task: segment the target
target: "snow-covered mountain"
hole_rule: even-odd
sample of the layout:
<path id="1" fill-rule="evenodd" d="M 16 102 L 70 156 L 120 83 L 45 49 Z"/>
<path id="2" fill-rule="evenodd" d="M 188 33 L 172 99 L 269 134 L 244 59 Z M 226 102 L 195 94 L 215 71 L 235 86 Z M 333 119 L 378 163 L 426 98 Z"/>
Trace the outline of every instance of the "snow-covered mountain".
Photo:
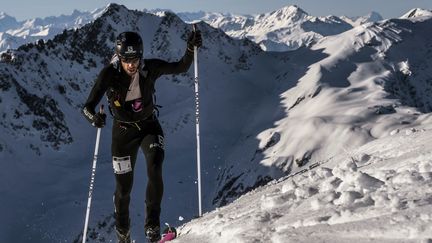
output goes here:
<path id="1" fill-rule="evenodd" d="M 416 8 L 411 10 L 402 16 L 401 19 L 417 18 L 420 17 L 431 17 L 432 15 L 432 10 L 427 10 L 419 8 Z"/>
<path id="2" fill-rule="evenodd" d="M 301 171 L 302 165 L 317 161 L 327 160 L 349 148 L 356 147 L 378 138 L 386 136 L 393 130 L 403 126 L 411 126 L 421 122 L 420 114 L 431 112 L 432 104 L 428 94 L 432 87 L 431 65 L 429 61 L 432 57 L 431 36 L 427 30 L 430 26 L 432 19 L 417 19 L 403 20 L 396 19 L 357 27 L 344 33 L 323 39 L 309 49 L 303 49 L 289 53 L 284 69 L 280 70 L 276 79 L 280 86 L 279 101 L 272 105 L 266 104 L 265 115 L 258 113 L 255 119 L 261 123 L 268 118 L 273 127 L 264 129 L 258 134 L 254 134 L 253 122 L 248 123 L 244 130 L 244 138 L 238 142 L 233 153 L 226 159 L 232 163 L 224 167 L 223 178 L 219 193 L 214 202 L 224 205 L 227 198 L 232 198 L 254 187 L 254 183 L 270 180 L 272 176 L 266 177 L 255 164 L 271 167 L 289 172 Z M 256 136 L 260 141 L 258 149 L 253 150 L 253 140 Z"/>
<path id="3" fill-rule="evenodd" d="M 355 17 L 350 17 L 342 16 L 341 19 L 342 19 L 348 23 L 355 27 L 360 25 L 372 22 L 376 22 L 384 20 L 383 19 L 383 17 L 378 13 L 373 11 L 369 14 L 365 16 Z"/>
<path id="4" fill-rule="evenodd" d="M 204 44 L 199 53 L 201 132 L 204 212 L 228 204 L 248 192 L 279 178 L 282 184 L 261 188 L 238 201 L 182 228 L 178 242 L 225 242 L 226 237 L 242 242 L 253 241 L 261 237 L 282 241 L 292 233 L 292 227 L 301 229 L 300 241 L 307 242 L 308 225 L 334 232 L 342 232 L 344 228 L 331 227 L 343 221 L 355 224 L 356 217 L 347 219 L 351 213 L 364 222 L 390 208 L 384 205 L 394 201 L 394 209 L 404 209 L 405 205 L 414 205 L 414 210 L 397 212 L 390 219 L 403 223 L 405 216 L 417 220 L 411 231 L 419 227 L 414 237 L 429 237 L 427 230 L 422 230 L 431 214 L 430 208 L 424 207 L 427 213 L 417 216 L 419 203 L 428 202 L 427 189 L 430 184 L 430 157 L 404 156 L 403 152 L 427 151 L 431 107 L 432 60 L 432 18 L 422 16 L 363 24 L 336 35 L 321 38 L 317 43 L 288 52 L 265 52 L 256 44 L 246 39 L 240 40 L 228 36 L 221 30 L 202 22 L 197 27 L 203 32 Z M 95 132 L 79 112 L 98 72 L 113 54 L 115 35 L 126 30 L 138 31 L 144 38 L 145 57 L 175 60 L 182 56 L 191 27 L 171 12 L 150 13 L 130 10 L 121 5 L 111 4 L 93 21 L 79 28 L 65 31 L 51 39 L 24 45 L 5 54 L 0 65 L 0 103 L 1 117 L 0 159 L 3 168 L 0 172 L 2 197 L 0 211 L 5 225 L 0 231 L 1 242 L 78 242 L 83 225 Z M 193 68 L 187 74 L 162 77 L 157 83 L 157 101 L 162 106 L 160 119 L 165 132 L 167 146 L 164 173 L 166 189 L 163 204 L 162 221 L 177 225 L 194 217 L 197 212 L 196 185 Z M 103 130 L 90 225 L 90 239 L 94 242 L 108 242 L 113 239 L 112 194 L 114 187 L 110 154 L 110 130 Z M 142 242 L 145 181 L 143 156 L 139 155 L 131 211 L 133 237 Z M 317 167 L 315 172 L 301 174 L 301 178 L 292 182 L 285 177 Z M 422 186 L 414 194 L 394 195 L 395 185 L 404 193 L 417 186 Z M 407 136 L 426 128 L 425 133 L 416 133 L 404 146 L 404 132 Z M 409 168 L 420 159 L 426 160 L 417 167 Z M 304 14 L 298 12 L 290 17 L 302 19 Z M 360 216 L 364 208 L 372 217 Z M 317 239 L 328 240 L 325 235 L 316 235 Z M 229 222 L 245 223 L 244 228 Z M 387 148 L 390 154 L 379 154 Z M 378 235 L 392 230 L 376 231 Z M 408 160 L 396 163 L 400 157 Z M 352 239 L 364 239 L 355 234 Z M 352 156 L 354 163 L 345 161 Z M 414 186 L 402 183 L 405 179 Z"/>
<path id="5" fill-rule="evenodd" d="M 60 33 L 65 29 L 76 29 L 92 21 L 98 17 L 104 12 L 104 8 L 98 9 L 91 12 L 82 12 L 75 10 L 71 15 L 63 15 L 55 17 L 38 18 L 19 21 L 3 12 L 0 13 L 0 52 L 10 49 L 15 49 L 24 44 L 38 41 L 40 39 L 47 40 L 52 38 L 56 35 Z"/>
<path id="6" fill-rule="evenodd" d="M 235 191 L 250 190 L 248 179 L 263 175 L 254 164 L 284 169 L 292 174 L 246 194 L 234 202 L 211 212 L 198 219 L 186 224 L 181 228 L 179 242 L 339 242 L 428 242 L 432 237 L 430 190 L 432 183 L 432 171 L 430 139 L 431 131 L 431 100 L 428 96 L 432 83 L 431 71 L 432 35 L 428 31 L 432 26 L 432 18 L 423 15 L 404 20 L 395 19 L 360 26 L 339 35 L 325 38 L 307 50 L 298 50 L 290 53 L 292 63 L 309 68 L 297 78 L 296 70 L 289 67 L 278 75 L 280 83 L 282 109 L 269 106 L 246 126 L 244 138 L 237 143 L 237 149 L 227 160 L 232 162 L 223 173 L 228 183 L 222 186 L 226 194 L 220 194 L 220 202 L 225 205 L 224 196 L 238 195 Z M 263 131 L 256 137 L 260 139 L 260 146 L 254 153 L 248 143 L 249 134 L 247 129 L 254 127 L 254 121 L 263 121 L 264 114 L 281 115 L 281 119 L 274 122 L 274 127 Z M 299 79 L 295 86 L 287 87 L 291 80 Z"/>
<path id="7" fill-rule="evenodd" d="M 218 19 L 229 18 L 251 18 L 255 17 L 253 15 L 241 14 L 242 15 L 229 13 L 211 12 L 199 11 L 197 12 L 176 12 L 174 13 L 184 21 L 189 23 L 192 22 L 197 22 L 202 21 L 206 22 L 210 24 Z M 156 9 L 154 10 L 150 10 L 150 12 L 170 11 L 166 9 Z M 237 23 L 233 23 L 234 26 Z"/>
<path id="8" fill-rule="evenodd" d="M 303 10 L 296 6 L 288 6 L 269 13 L 264 13 L 256 16 L 225 13 L 209 12 L 184 12 L 176 13 L 182 20 L 189 22 L 204 21 L 214 27 L 221 29 L 233 38 L 247 38 L 259 44 L 264 50 L 271 51 L 283 51 L 296 49 L 302 46 L 307 46 L 326 36 L 337 34 L 364 23 L 381 21 L 382 17 L 378 13 L 373 12 L 367 16 L 354 18 L 329 16 L 325 17 L 314 17 L 309 15 Z M 38 18 L 18 22 L 16 19 L 4 13 L 0 13 L 0 52 L 9 49 L 14 49 L 21 45 L 26 43 L 35 42 L 40 39 L 47 40 L 62 32 L 65 29 L 74 29 L 82 26 L 94 20 L 103 13 L 105 7 L 89 12 L 74 11 L 71 15 L 62 15 L 58 17 L 50 17 L 42 19 Z M 150 10 L 144 9 L 144 12 L 152 13 L 158 15 L 170 10 L 156 9 Z"/>
<path id="9" fill-rule="evenodd" d="M 207 22 L 212 26 L 223 30 L 232 37 L 237 38 L 248 38 L 260 45 L 263 50 L 270 51 L 284 51 L 297 49 L 303 46 L 308 46 L 316 42 L 326 36 L 338 34 L 364 23 L 380 21 L 382 18 L 378 13 L 373 12 L 367 16 L 354 18 L 350 19 L 346 17 L 339 18 L 335 16 L 319 17 L 310 16 L 307 12 L 297 6 L 289 6 L 267 13 L 260 14 L 255 16 L 200 12 L 196 13 L 178 13 L 183 20 L 191 22 L 201 20 Z"/>

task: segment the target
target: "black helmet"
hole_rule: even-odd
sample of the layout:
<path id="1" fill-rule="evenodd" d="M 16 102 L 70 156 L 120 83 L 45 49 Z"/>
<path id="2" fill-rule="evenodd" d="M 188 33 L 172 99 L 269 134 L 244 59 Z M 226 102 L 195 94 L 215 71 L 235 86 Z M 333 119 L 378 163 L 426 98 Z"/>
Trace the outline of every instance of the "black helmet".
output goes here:
<path id="1" fill-rule="evenodd" d="M 129 59 L 130 58 L 142 58 L 143 52 L 143 43 L 141 38 L 139 34 L 135 32 L 124 32 L 120 34 L 119 34 L 116 40 L 116 51 L 117 55 L 121 58 Z"/>

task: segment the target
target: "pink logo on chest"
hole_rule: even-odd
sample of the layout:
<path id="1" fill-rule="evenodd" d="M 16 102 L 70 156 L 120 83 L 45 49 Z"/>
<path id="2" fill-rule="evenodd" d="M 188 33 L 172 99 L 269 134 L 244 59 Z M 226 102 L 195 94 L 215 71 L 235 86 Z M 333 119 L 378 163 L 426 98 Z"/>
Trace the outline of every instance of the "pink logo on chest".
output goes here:
<path id="1" fill-rule="evenodd" d="M 143 108 L 142 101 L 141 99 L 137 99 L 133 101 L 132 104 L 132 108 L 134 112 L 138 112 L 142 111 Z"/>

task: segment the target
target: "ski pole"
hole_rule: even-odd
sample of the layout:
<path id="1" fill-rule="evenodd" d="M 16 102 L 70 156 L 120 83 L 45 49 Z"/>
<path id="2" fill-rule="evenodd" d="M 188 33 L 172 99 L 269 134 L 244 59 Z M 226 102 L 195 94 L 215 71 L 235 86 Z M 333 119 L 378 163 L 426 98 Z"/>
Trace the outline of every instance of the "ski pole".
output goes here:
<path id="1" fill-rule="evenodd" d="M 196 116 L 196 129 L 197 151 L 197 164 L 198 186 L 198 195 L 199 213 L 200 218 L 202 215 L 202 210 L 201 189 L 201 171 L 200 150 L 200 141 L 199 112 L 199 92 L 198 71 L 198 55 L 197 57 L 198 50 L 197 46 L 194 46 L 194 69 L 195 77 L 194 75 L 195 90 L 195 94 Z M 193 29 L 194 33 L 197 30 L 196 25 L 197 24 L 193 24 Z"/>
<path id="2" fill-rule="evenodd" d="M 88 199 L 87 206 L 85 221 L 83 233 L 82 243 L 85 243 L 86 241 L 87 232 L 89 217 L 91 205 L 93 191 L 95 178 L 96 171 L 96 167 L 98 154 L 100 138 L 101 128 L 97 128 L 97 133 L 95 147 L 94 156 L 92 168 L 91 178 L 90 182 Z M 103 105 L 101 105 L 99 113 L 103 113 Z"/>

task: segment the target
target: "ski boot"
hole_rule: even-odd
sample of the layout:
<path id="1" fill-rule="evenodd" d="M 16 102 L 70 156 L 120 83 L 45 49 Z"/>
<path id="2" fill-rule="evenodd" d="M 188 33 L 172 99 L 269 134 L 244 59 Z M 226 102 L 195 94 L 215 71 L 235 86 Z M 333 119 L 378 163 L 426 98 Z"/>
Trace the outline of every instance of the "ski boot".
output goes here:
<path id="1" fill-rule="evenodd" d="M 116 227 L 116 233 L 118 241 L 118 243 L 130 243 L 132 242 L 130 236 L 130 231 L 129 229 L 125 229 L 119 228 Z"/>
<path id="2" fill-rule="evenodd" d="M 149 243 L 153 243 L 157 242 L 161 239 L 160 230 L 160 226 L 156 225 L 147 225 L 149 226 L 145 226 L 145 234 L 147 239 Z"/>

